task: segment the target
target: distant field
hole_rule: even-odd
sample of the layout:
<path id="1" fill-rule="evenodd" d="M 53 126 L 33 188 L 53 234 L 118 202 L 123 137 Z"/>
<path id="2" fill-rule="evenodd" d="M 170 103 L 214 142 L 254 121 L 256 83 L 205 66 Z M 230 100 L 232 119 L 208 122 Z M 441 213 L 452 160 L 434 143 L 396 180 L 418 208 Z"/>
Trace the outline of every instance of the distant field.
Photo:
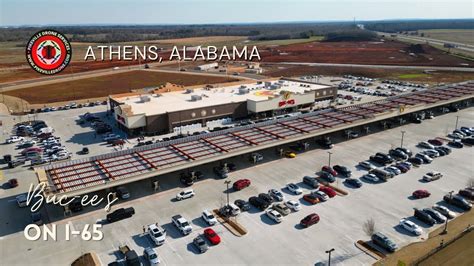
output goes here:
<path id="1" fill-rule="evenodd" d="M 146 71 L 132 71 L 130 72 L 70 81 L 39 86 L 29 87 L 28 88 L 6 91 L 4 94 L 24 99 L 31 104 L 50 103 L 102 97 L 113 94 L 128 92 L 133 89 L 139 89 L 147 87 L 156 87 L 167 82 L 187 86 L 196 85 L 221 83 L 231 81 L 236 81 L 236 79 L 224 77 L 218 77 L 201 75 L 183 74 L 169 73 Z"/>
<path id="2" fill-rule="evenodd" d="M 431 30 L 422 30 L 418 32 L 423 33 L 424 33 L 425 37 L 442 40 L 462 43 L 474 45 L 474 29 L 435 29 Z"/>
<path id="3" fill-rule="evenodd" d="M 285 45 L 304 43 L 316 41 L 320 41 L 325 37 L 321 36 L 313 36 L 309 38 L 299 39 L 294 39 L 278 40 L 258 41 L 248 41 L 244 44 L 249 45 L 266 46 Z"/>

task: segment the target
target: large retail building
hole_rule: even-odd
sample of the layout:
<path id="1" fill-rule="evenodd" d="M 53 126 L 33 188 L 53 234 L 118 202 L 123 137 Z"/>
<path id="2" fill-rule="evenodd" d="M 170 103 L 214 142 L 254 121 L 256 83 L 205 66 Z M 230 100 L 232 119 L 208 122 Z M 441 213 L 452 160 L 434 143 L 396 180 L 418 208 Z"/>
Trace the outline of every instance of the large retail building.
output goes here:
<path id="1" fill-rule="evenodd" d="M 337 96 L 337 89 L 333 86 L 304 81 L 283 78 L 222 87 L 206 86 L 202 88 L 187 89 L 163 93 L 156 93 L 152 90 L 148 92 L 119 94 L 109 96 L 110 104 L 119 127 L 131 135 L 144 135 L 163 134 L 173 132 L 173 128 L 193 124 L 206 124 L 206 122 L 223 118 L 229 118 L 236 120 L 251 118 L 255 119 L 274 116 L 297 111 L 303 108 L 310 108 L 317 101 L 332 99 Z"/>

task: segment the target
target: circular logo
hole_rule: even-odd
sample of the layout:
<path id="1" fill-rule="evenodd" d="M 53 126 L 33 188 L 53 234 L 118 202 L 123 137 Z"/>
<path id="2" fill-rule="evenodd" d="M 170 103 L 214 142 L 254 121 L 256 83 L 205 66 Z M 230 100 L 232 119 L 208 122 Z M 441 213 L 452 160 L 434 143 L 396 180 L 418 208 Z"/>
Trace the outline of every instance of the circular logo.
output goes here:
<path id="1" fill-rule="evenodd" d="M 57 74 L 66 68 L 72 58 L 72 48 L 66 37 L 62 34 L 53 30 L 42 30 L 33 35 L 27 44 L 26 49 L 26 57 L 27 61 L 34 70 L 42 74 L 49 75 Z"/>

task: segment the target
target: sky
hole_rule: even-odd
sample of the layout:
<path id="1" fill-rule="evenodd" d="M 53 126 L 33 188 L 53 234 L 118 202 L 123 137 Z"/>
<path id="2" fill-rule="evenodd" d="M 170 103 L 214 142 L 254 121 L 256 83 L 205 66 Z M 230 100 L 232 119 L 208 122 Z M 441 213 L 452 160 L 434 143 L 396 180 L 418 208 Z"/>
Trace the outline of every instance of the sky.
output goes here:
<path id="1" fill-rule="evenodd" d="M 248 0 L 103 0 L 0 0 L 0 26 L 43 25 L 136 24 L 202 24 L 235 23 L 281 22 L 302 21 L 338 21 L 367 20 L 399 19 L 454 18 L 474 18 L 474 0 L 446 0 L 442 1 L 414 0 Z"/>

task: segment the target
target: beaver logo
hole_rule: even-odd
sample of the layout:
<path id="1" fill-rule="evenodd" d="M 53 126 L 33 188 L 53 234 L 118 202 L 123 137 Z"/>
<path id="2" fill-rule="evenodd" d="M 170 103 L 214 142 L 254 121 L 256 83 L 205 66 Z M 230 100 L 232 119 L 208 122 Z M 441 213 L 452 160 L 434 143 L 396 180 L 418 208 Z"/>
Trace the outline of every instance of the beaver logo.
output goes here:
<path id="1" fill-rule="evenodd" d="M 26 57 L 27 61 L 33 69 L 39 73 L 47 75 L 53 75 L 58 73 L 65 69 L 71 60 L 72 58 L 72 48 L 67 38 L 62 34 L 53 30 L 42 30 L 33 35 L 27 44 L 26 49 Z"/>

